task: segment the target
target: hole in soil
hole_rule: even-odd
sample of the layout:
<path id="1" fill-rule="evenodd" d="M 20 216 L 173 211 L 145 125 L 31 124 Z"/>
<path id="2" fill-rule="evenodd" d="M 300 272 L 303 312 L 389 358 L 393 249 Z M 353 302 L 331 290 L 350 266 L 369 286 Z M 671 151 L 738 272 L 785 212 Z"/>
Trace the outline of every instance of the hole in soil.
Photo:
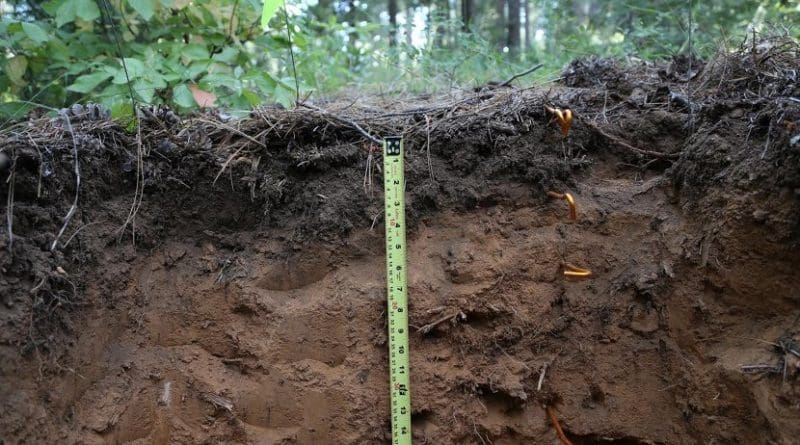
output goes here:
<path id="1" fill-rule="evenodd" d="M 430 410 L 424 409 L 417 411 L 412 410 L 412 416 L 411 420 L 412 424 L 412 428 L 420 428 L 424 430 L 431 421 L 434 413 Z"/>
<path id="2" fill-rule="evenodd" d="M 496 388 L 492 389 L 488 384 L 482 384 L 477 386 L 477 392 L 485 404 L 490 413 L 506 414 L 513 411 L 518 411 L 523 408 L 525 401 L 523 398 L 517 397 L 504 390 Z"/>

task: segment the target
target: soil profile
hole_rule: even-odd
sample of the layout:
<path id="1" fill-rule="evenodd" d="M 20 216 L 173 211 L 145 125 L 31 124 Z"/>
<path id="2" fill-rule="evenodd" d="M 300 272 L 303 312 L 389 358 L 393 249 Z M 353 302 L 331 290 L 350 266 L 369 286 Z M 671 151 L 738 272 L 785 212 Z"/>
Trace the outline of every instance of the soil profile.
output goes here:
<path id="1" fill-rule="evenodd" d="M 800 250 L 800 91 L 796 77 L 798 47 L 780 39 L 705 61 L 676 58 L 669 62 L 628 64 L 593 58 L 573 61 L 559 81 L 526 89 L 486 87 L 446 96 L 402 101 L 375 98 L 308 103 L 291 110 L 267 106 L 238 121 L 215 111 L 179 117 L 166 108 L 142 108 L 139 133 L 109 120 L 95 105 L 75 106 L 55 116 L 32 116 L 2 131 L 0 148 L 9 161 L 2 172 L 3 221 L 0 243 L 0 444 L 389 444 L 381 155 L 371 138 L 402 133 L 406 146 L 413 434 L 417 444 L 560 444 L 549 410 L 573 444 L 797 444 L 800 433 Z M 546 107 L 572 110 L 575 117 L 566 137 Z M 565 279 L 565 263 L 592 270 L 588 279 Z M 577 219 L 570 220 L 568 204 L 547 194 L 570 192 L 577 204 Z"/>

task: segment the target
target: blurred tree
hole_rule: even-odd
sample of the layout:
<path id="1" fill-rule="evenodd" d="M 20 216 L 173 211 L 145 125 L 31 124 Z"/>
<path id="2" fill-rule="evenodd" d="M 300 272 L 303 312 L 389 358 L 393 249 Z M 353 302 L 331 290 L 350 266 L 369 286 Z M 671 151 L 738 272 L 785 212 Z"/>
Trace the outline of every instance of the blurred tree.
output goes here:
<path id="1" fill-rule="evenodd" d="M 520 48 L 521 35 L 520 30 L 521 23 L 520 18 L 521 9 L 520 0 L 508 0 L 507 38 L 506 43 L 507 46 L 513 54 L 517 54 Z"/>
<path id="2" fill-rule="evenodd" d="M 389 45 L 393 47 L 397 45 L 397 24 L 398 4 L 397 0 L 388 0 L 387 11 L 389 18 Z"/>
<path id="3" fill-rule="evenodd" d="M 506 44 L 505 38 L 506 32 L 506 17 L 505 19 L 506 0 L 495 0 L 495 6 L 494 10 L 495 16 L 495 30 L 493 34 L 494 40 L 501 50 Z"/>
<path id="4" fill-rule="evenodd" d="M 461 0 L 461 19 L 463 23 L 462 31 L 466 32 L 470 32 L 472 30 L 470 28 L 473 20 L 474 10 L 474 0 Z"/>

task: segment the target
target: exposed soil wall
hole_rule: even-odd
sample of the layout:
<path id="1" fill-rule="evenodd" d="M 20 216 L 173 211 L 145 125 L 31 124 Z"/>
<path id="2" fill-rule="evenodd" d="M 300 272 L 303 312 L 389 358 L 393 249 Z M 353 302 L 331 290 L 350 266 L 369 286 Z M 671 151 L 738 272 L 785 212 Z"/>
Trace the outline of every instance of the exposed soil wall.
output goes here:
<path id="1" fill-rule="evenodd" d="M 136 134 L 83 110 L 18 123 L 0 137 L 1 149 L 12 161 L 3 173 L 4 215 L 11 215 L 0 236 L 0 444 L 389 443 L 382 205 L 380 158 L 365 135 L 402 134 L 406 137 L 409 259 L 413 432 L 416 443 L 560 443 L 545 407 L 553 411 L 574 444 L 796 443 L 800 433 L 800 287 L 798 283 L 800 199 L 799 90 L 790 72 L 797 64 L 797 48 L 777 43 L 691 66 L 686 61 L 622 68 L 613 62 L 590 59 L 571 64 L 562 83 L 530 89 L 484 89 L 454 97 L 408 103 L 322 103 L 296 110 L 262 109 L 241 122 L 210 114 L 180 118 L 163 109 L 142 114 L 141 146 Z M 573 109 L 576 119 L 567 138 L 563 137 L 544 105 Z M 591 279 L 570 282 L 561 273 L 566 262 L 593 270 Z M 566 202 L 547 198 L 548 190 L 574 194 L 579 218 L 570 221 Z M 80 177 L 78 205 L 63 234 L 58 236 L 76 194 L 75 154 Z"/>

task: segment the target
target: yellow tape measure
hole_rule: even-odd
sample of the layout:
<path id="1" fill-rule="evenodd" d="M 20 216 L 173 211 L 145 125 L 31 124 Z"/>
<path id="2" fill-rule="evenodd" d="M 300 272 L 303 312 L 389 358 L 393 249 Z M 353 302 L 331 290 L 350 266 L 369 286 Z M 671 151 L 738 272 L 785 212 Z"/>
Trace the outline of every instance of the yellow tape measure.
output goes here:
<path id="1" fill-rule="evenodd" d="M 383 160 L 384 172 L 387 279 L 387 287 L 390 389 L 392 445 L 410 445 L 412 441 L 411 430 L 411 416 L 409 362 L 408 307 L 407 295 L 406 258 L 405 199 L 403 145 L 401 137 L 386 137 L 384 141 Z"/>

